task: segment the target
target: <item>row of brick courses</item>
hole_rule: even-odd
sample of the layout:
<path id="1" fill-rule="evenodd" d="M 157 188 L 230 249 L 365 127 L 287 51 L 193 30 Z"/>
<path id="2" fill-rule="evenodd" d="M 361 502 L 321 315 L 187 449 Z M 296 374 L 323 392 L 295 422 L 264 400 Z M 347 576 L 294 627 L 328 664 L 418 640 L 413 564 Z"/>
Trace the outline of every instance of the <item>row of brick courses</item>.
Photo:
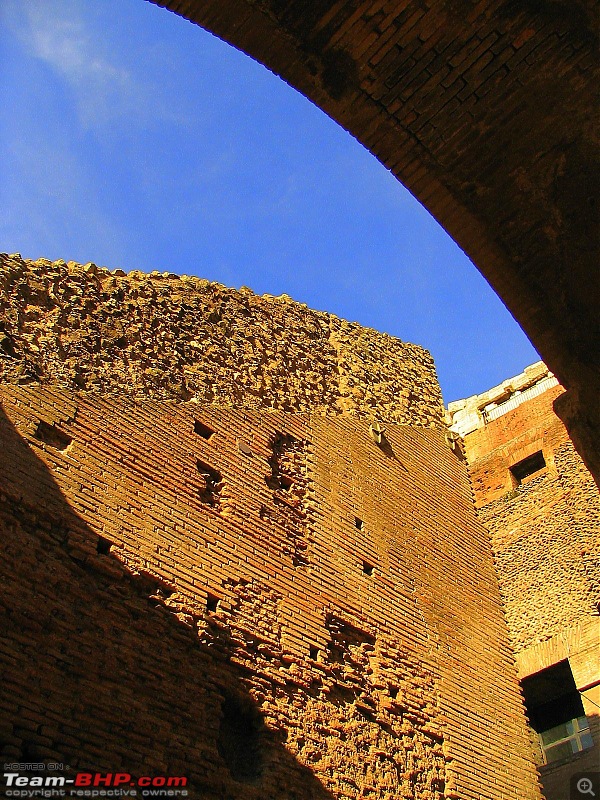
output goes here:
<path id="1" fill-rule="evenodd" d="M 596 770 L 599 756 L 600 719 L 597 712 L 600 693 L 598 682 L 598 612 L 600 608 L 600 500 L 595 483 L 572 444 L 562 423 L 554 413 L 554 403 L 563 394 L 562 386 L 552 386 L 546 366 L 539 363 L 482 396 L 468 399 L 459 410 L 467 416 L 458 422 L 467 430 L 477 423 L 472 411 L 493 401 L 501 403 L 491 408 L 498 416 L 466 434 L 464 442 L 479 519 L 490 532 L 511 641 L 517 657 L 519 678 L 526 678 L 566 660 L 581 698 L 583 709 L 594 745 L 568 758 L 542 765 L 540 771 L 544 796 L 551 798 L 566 798 L 577 776 Z M 518 469 L 524 461 L 530 463 L 526 470 Z"/>
<path id="2" fill-rule="evenodd" d="M 5 390 L 14 421 L 57 481 L 44 477 L 56 519 L 67 508 L 60 544 L 74 563 L 102 578 L 133 619 L 133 631 L 146 632 L 140 607 L 172 616 L 210 654 L 231 667 L 230 681 L 286 744 L 271 764 L 289 757 L 310 768 L 324 786 L 336 796 L 358 797 L 361 791 L 380 798 L 479 797 L 492 779 L 497 796 L 538 797 L 502 622 L 487 539 L 473 517 L 465 475 L 439 431 L 390 425 L 380 449 L 368 438 L 367 420 L 374 417 L 437 427 L 439 390 L 428 354 L 414 346 L 307 309 L 284 298 L 265 299 L 193 279 L 133 273 L 129 277 L 71 263 L 25 262 L 14 256 L 5 261 L 7 323 L 2 341 L 5 380 L 82 384 L 81 372 L 73 374 L 74 353 L 87 370 L 84 387 L 124 393 L 133 377 L 131 397 L 70 396 L 55 389 Z M 230 691 L 212 673 L 214 730 L 220 759 L 213 756 L 194 766 L 194 786 L 231 792 L 237 775 L 221 745 Z M 192 391 L 195 400 L 216 400 L 222 407 L 158 402 L 145 397 L 190 398 L 171 378 L 178 368 L 189 377 L 189 366 L 216 377 L 217 392 Z M 271 353 L 258 394 L 251 368 L 257 349 Z M 151 350 L 147 369 L 125 372 L 122 364 L 138 357 L 139 337 Z M 198 316 L 182 338 L 200 357 L 176 350 L 187 305 Z M 64 328 L 74 314 L 94 332 L 88 337 L 71 336 Z M 289 357 L 290 330 L 311 353 L 310 371 L 301 353 Z M 122 303 L 138 321 L 137 330 L 124 334 L 118 311 Z M 136 581 L 133 596 L 123 599 L 122 569 Z M 155 348 L 165 341 L 182 360 L 174 364 Z M 142 681 L 165 674 L 145 663 L 138 673 Z M 264 797 L 273 795 L 274 770 L 261 780 Z M 25 476 L 6 479 L 16 499 Z M 231 384 L 231 358 L 235 361 L 237 385 Z M 310 408 L 316 415 L 281 413 Z M 158 715 L 158 728 L 173 726 Z M 282 410 L 258 413 L 266 404 Z M 175 741 L 186 742 L 187 727 Z"/>
<path id="3" fill-rule="evenodd" d="M 511 639 L 516 653 L 550 638 L 596 614 L 600 601 L 600 500 L 593 480 L 575 450 L 563 425 L 553 412 L 553 401 L 565 391 L 557 385 L 469 434 L 465 442 L 472 484 L 480 519 L 491 535 Z M 542 451 L 546 467 L 517 487 L 509 468 L 537 451 Z"/>
<path id="4" fill-rule="evenodd" d="M 2 489 L 36 517 L 26 525 L 11 507 L 6 524 L 19 546 L 30 541 L 23 565 L 7 563 L 8 607 L 37 609 L 22 629 L 36 639 L 34 619 L 44 628 L 58 607 L 76 605 L 83 617 L 78 621 L 72 608 L 60 624 L 55 647 L 38 655 L 37 692 L 26 692 L 34 714 L 42 714 L 43 693 L 74 722 L 72 731 L 42 742 L 14 732 L 6 756 L 13 756 L 26 740 L 36 753 L 53 752 L 79 766 L 136 771 L 142 761 L 187 771 L 202 797 L 279 797 L 283 785 L 292 797 L 325 797 L 319 786 L 336 797 L 477 798 L 493 775 L 495 797 L 537 798 L 510 654 L 506 643 L 488 543 L 470 508 L 470 496 L 463 470 L 438 430 L 387 425 L 388 450 L 375 446 L 364 423 L 349 417 L 335 418 L 68 394 L 55 388 L 2 388 L 3 407 L 22 438 L 5 431 L 13 457 L 2 466 Z M 234 781 L 218 751 L 223 697 L 234 692 L 259 709 L 267 727 L 260 737 L 266 754 L 261 789 Z M 303 443 L 305 457 L 299 468 L 305 490 L 294 507 L 303 521 L 308 563 L 296 565 L 285 548 L 290 526 L 274 515 L 260 517 L 260 507 L 275 512 L 278 490 L 269 485 L 273 444 L 279 431 Z M 220 510 L 198 499 L 198 457 L 223 475 Z M 93 734 L 81 740 L 72 683 L 84 684 L 86 698 L 95 684 L 102 685 L 93 708 Z M 17 719 L 25 702 L 18 668 L 21 652 L 8 651 L 10 670 L 8 719 Z M 41 417 L 73 438 L 63 452 L 35 438 L 36 423 Z M 90 663 L 84 654 L 97 652 L 91 621 L 103 632 L 110 625 L 111 654 Z M 39 598 L 19 593 L 19 581 L 28 570 Z M 173 694 L 196 692 L 192 715 Z M 196 419 L 216 432 L 208 441 L 193 431 Z M 334 657 L 332 631 L 340 629 L 342 655 Z M 108 556 L 97 553 L 99 537 L 113 544 Z M 138 716 L 149 702 L 153 731 Z M 136 731 L 132 755 L 124 746 L 130 728 Z M 51 534 L 38 530 L 42 506 Z M 107 599 L 103 612 L 93 606 L 95 596 Z M 61 660 L 60 647 L 68 658 L 81 653 L 80 663 Z M 155 626 L 168 647 L 164 652 L 156 642 Z M 215 611 L 206 611 L 210 595 L 219 601 Z M 42 565 L 57 579 L 37 576 Z M 363 572 L 363 561 L 373 566 L 373 575 Z M 98 585 L 88 596 L 79 586 Z M 117 713 L 116 700 L 129 709 Z M 253 455 L 239 451 L 243 441 Z"/>
<path id="5" fill-rule="evenodd" d="M 90 264 L 24 260 L 17 256 L 0 255 L 0 378 L 13 383 L 52 382 L 74 389 L 134 396 L 221 403 L 232 407 L 271 408 L 294 412 L 352 413 L 360 416 L 428 426 L 441 424 L 442 402 L 431 355 L 422 348 L 322 312 L 313 311 L 287 297 L 255 296 L 248 288 L 238 291 L 201 279 L 164 273 L 110 272 Z"/>

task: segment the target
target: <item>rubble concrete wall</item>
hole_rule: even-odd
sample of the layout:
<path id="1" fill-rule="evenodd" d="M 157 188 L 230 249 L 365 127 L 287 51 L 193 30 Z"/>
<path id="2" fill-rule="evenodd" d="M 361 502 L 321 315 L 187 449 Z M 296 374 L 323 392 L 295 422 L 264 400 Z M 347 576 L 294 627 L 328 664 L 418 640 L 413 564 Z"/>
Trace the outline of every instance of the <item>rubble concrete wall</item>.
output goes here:
<path id="1" fill-rule="evenodd" d="M 475 517 L 466 472 L 437 428 L 388 424 L 382 448 L 371 441 L 366 421 L 348 415 L 335 418 L 68 392 L 57 387 L 5 386 L 0 389 L 3 458 L 0 462 L 4 636 L 0 640 L 2 675 L 0 740 L 4 760 L 52 759 L 95 771 L 187 775 L 191 797 L 225 800 L 360 798 L 430 800 L 540 800 L 487 536 Z"/>
<path id="2" fill-rule="evenodd" d="M 466 454 L 479 518 L 490 532 L 512 641 L 516 652 L 537 644 L 580 622 L 597 615 L 600 602 L 600 500 L 597 488 L 589 472 L 576 452 L 565 428 L 553 410 L 553 401 L 565 391 L 558 386 L 528 401 L 465 437 Z M 518 486 L 514 486 L 510 472 L 511 466 L 538 451 L 543 452 L 546 468 Z"/>
<path id="3" fill-rule="evenodd" d="M 600 500 L 595 482 L 576 451 L 563 424 L 554 412 L 554 405 L 564 392 L 561 385 L 541 393 L 467 435 L 464 441 L 479 518 L 490 532 L 511 641 L 516 654 L 519 677 L 524 678 L 567 659 L 595 746 L 575 754 L 571 759 L 552 762 L 540 767 L 544 796 L 551 800 L 560 800 L 568 796 L 576 776 L 596 771 L 600 757 L 600 699 L 598 649 L 600 637 Z M 541 450 L 546 466 L 516 485 L 511 475 L 510 467 Z"/>
<path id="4" fill-rule="evenodd" d="M 250 289 L 235 290 L 194 277 L 179 277 L 173 274 L 109 271 L 90 264 L 24 260 L 17 256 L 0 255 L 0 380 L 16 383 L 54 382 L 72 389 L 166 399 L 195 400 L 239 407 L 272 408 L 293 412 L 353 413 L 406 424 L 441 425 L 443 404 L 432 358 L 425 349 L 292 301 L 289 297 L 256 296 Z"/>

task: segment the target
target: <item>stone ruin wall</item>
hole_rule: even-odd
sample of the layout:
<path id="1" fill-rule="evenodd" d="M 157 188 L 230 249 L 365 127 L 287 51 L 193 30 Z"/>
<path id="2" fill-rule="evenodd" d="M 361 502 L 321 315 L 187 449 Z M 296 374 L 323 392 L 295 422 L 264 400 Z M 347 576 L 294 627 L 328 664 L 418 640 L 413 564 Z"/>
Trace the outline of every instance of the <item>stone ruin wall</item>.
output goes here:
<path id="1" fill-rule="evenodd" d="M 4 386 L 1 391 L 3 411 L 3 605 L 8 624 L 2 648 L 4 758 L 65 760 L 78 768 L 139 774 L 170 772 L 189 776 L 193 798 L 373 798 L 377 800 L 503 797 L 538 798 L 487 541 L 473 515 L 465 473 L 438 430 L 389 425 L 385 452 L 372 443 L 364 424 L 345 416 L 336 419 L 72 394 L 58 389 Z M 245 720 L 253 735 L 237 757 L 235 718 Z"/>
<path id="2" fill-rule="evenodd" d="M 145 394 L 141 379 L 129 396 L 125 389 L 123 346 L 114 348 L 114 378 L 96 326 L 92 337 L 64 320 L 43 288 L 25 297 L 35 279 L 12 282 L 4 341 L 7 382 L 1 389 L 2 600 L 7 635 L 1 640 L 2 675 L 0 742 L 4 760 L 52 759 L 94 771 L 187 775 L 191 797 L 206 800 L 363 800 L 540 800 L 487 536 L 475 517 L 466 473 L 439 428 L 434 372 L 423 350 L 290 304 L 211 288 L 227 300 L 228 331 L 235 321 L 230 305 L 256 303 L 260 320 L 271 332 L 264 302 L 285 331 L 291 327 L 278 308 L 333 326 L 349 348 L 387 342 L 389 362 L 419 375 L 425 400 L 399 395 L 384 413 L 415 424 L 388 423 L 382 448 L 369 438 L 367 390 L 353 413 L 340 413 L 341 387 L 312 394 L 316 411 L 293 414 L 244 406 L 283 404 L 275 392 L 217 403 L 173 401 L 160 374 Z M 162 333 L 175 328 L 184 280 L 135 279 L 161 297 Z M 222 386 L 233 392 L 233 348 L 212 339 L 220 360 L 192 362 L 199 375 L 214 369 Z M 311 366 L 334 371 L 329 329 L 319 327 L 324 354 L 311 347 Z M 71 382 L 76 365 L 105 392 L 71 391 L 54 384 Z M 290 405 L 309 402 L 297 372 L 291 376 Z M 187 341 L 206 341 L 212 324 L 201 314 Z M 149 309 L 141 341 L 155 342 Z M 122 275 L 105 278 L 115 291 L 128 285 Z M 66 309 L 87 307 L 78 294 Z M 327 396 L 333 402 L 329 417 L 322 414 Z M 61 275 L 82 272 L 59 264 Z M 255 329 L 246 315 L 245 331 Z"/>
<path id="3" fill-rule="evenodd" d="M 557 385 L 469 434 L 465 439 L 472 484 L 479 518 L 491 534 L 509 629 L 516 653 L 546 640 L 581 621 L 596 616 L 600 606 L 600 500 L 594 480 L 576 452 L 564 426 L 553 411 L 553 401 L 565 391 Z M 547 469 L 519 486 L 513 487 L 509 467 L 539 449 L 543 452 Z"/>
<path id="4" fill-rule="evenodd" d="M 354 413 L 396 422 L 422 425 L 441 424 L 443 405 L 432 358 L 426 350 L 324 312 L 313 311 L 287 297 L 256 296 L 250 289 L 235 290 L 194 277 L 179 277 L 170 273 L 113 272 L 88 264 L 24 260 L 17 256 L 0 255 L 0 368 L 3 380 L 15 383 L 54 382 L 79 390 L 260 408 L 274 408 L 290 412 Z"/>
<path id="5" fill-rule="evenodd" d="M 540 768 L 544 795 L 558 800 L 568 796 L 573 776 L 596 771 L 600 757 L 600 737 L 598 656 L 600 597 L 600 499 L 595 482 L 576 451 L 564 426 L 554 412 L 554 403 L 565 392 L 559 384 L 549 388 L 466 435 L 464 441 L 479 519 L 490 532 L 499 582 L 510 636 L 521 679 L 567 659 L 589 724 L 595 746 L 575 755 L 571 761 L 552 762 Z M 546 466 L 517 485 L 511 477 L 510 467 L 541 450 Z M 547 385 L 547 380 L 532 387 Z"/>

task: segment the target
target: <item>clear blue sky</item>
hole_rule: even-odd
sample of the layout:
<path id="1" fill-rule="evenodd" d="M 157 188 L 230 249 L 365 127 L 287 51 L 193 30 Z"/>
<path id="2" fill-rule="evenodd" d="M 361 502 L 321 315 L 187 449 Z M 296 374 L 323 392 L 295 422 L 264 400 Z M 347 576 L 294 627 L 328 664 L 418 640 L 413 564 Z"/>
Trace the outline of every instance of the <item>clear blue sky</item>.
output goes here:
<path id="1" fill-rule="evenodd" d="M 288 294 L 298 301 L 422 345 L 433 353 L 446 402 L 484 391 L 539 359 L 534 349 L 471 262 L 401 184 L 358 143 L 316 107 L 260 65 L 183 19 L 140 0 L 0 0 L 0 250 L 28 257 L 88 261 L 113 268 L 169 271 L 197 275 L 235 287 L 246 285 L 258 293 Z"/>

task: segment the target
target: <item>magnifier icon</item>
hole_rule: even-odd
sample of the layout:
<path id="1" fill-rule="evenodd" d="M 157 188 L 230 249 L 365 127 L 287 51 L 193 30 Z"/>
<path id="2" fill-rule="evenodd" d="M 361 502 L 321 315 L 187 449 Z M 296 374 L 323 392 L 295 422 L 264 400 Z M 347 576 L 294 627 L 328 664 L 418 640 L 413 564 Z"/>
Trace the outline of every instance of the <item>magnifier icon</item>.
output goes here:
<path id="1" fill-rule="evenodd" d="M 593 789 L 593 783 L 591 779 L 583 777 L 579 779 L 576 785 L 577 789 L 580 794 L 587 794 L 596 797 L 596 795 Z"/>

